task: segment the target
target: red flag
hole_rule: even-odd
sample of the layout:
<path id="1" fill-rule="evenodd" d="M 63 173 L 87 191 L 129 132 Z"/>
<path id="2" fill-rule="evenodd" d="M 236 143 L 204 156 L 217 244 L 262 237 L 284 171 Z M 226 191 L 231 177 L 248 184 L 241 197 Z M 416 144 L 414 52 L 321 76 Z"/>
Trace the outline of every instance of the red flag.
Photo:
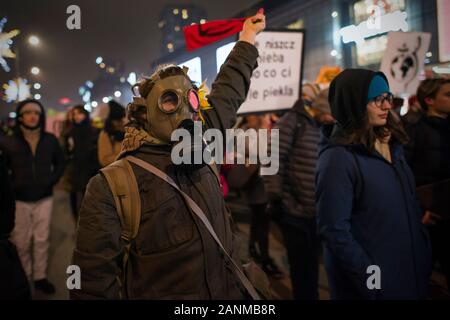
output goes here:
<path id="1" fill-rule="evenodd" d="M 241 31 L 244 23 L 247 18 L 242 18 L 238 19 L 220 20 L 207 22 L 203 24 L 198 24 L 187 26 L 183 28 L 187 49 L 188 51 L 192 51 L 199 48 L 221 40 L 231 36 Z M 263 13 L 263 9 L 259 9 L 258 13 Z"/>
<path id="2" fill-rule="evenodd" d="M 219 20 L 215 21 L 207 22 L 203 24 L 197 24 L 185 27 L 183 29 L 187 47 L 187 51 L 192 51 L 199 48 L 221 40 L 231 36 L 241 31 L 243 26 L 244 22 L 247 18 L 240 18 L 242 19 Z"/>

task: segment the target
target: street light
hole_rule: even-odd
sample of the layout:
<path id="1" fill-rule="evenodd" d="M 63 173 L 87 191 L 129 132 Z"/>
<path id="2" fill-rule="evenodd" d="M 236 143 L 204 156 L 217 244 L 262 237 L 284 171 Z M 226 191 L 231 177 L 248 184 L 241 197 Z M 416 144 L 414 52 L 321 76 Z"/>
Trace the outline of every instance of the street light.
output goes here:
<path id="1" fill-rule="evenodd" d="M 118 98 L 121 97 L 122 93 L 119 91 L 115 91 L 114 94 L 114 96 Z"/>
<path id="2" fill-rule="evenodd" d="M 30 36 L 28 40 L 31 45 L 35 46 L 39 45 L 40 41 L 40 40 L 37 36 L 33 35 L 34 36 Z"/>
<path id="3" fill-rule="evenodd" d="M 38 75 L 40 73 L 40 69 L 37 67 L 32 67 L 31 69 L 31 73 L 34 75 Z"/>

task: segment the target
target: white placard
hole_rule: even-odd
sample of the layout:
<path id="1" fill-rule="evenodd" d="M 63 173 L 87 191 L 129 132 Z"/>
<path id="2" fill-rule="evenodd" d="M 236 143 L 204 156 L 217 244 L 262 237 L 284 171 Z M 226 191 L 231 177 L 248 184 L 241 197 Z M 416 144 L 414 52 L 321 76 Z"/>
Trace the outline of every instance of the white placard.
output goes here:
<path id="1" fill-rule="evenodd" d="M 202 82 L 201 63 L 201 59 L 200 57 L 196 57 L 194 58 L 189 60 L 185 62 L 179 64 L 178 66 L 181 67 L 185 66 L 189 68 L 188 73 L 189 78 L 193 81 L 197 83 L 199 87 Z"/>
<path id="2" fill-rule="evenodd" d="M 301 81 L 302 63 L 302 54 L 304 34 L 299 31 L 264 31 L 259 34 L 256 39 L 256 45 L 259 52 L 258 67 L 253 73 L 251 80 L 251 84 L 247 98 L 238 111 L 239 114 L 246 113 L 281 110 L 291 108 L 299 98 Z"/>
<path id="3" fill-rule="evenodd" d="M 411 32 L 389 32 L 388 37 L 387 50 L 386 48 L 381 65 L 381 71 L 387 76 L 391 91 L 395 94 L 399 95 L 407 93 L 411 94 L 415 94 L 420 81 L 419 77 L 424 68 L 425 55 L 428 50 L 431 37 L 431 33 Z"/>

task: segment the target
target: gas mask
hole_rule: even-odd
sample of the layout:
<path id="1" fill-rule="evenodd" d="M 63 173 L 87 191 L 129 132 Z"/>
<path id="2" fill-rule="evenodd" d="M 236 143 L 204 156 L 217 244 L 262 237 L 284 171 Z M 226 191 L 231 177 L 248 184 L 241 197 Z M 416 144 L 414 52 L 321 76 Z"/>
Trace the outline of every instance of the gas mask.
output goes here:
<path id="1" fill-rule="evenodd" d="M 191 160 L 193 162 L 194 156 L 193 152 L 202 152 L 206 146 L 202 139 L 202 145 L 194 142 L 199 140 L 194 138 L 194 121 L 199 121 L 199 113 L 200 103 L 198 95 L 187 75 L 187 68 L 183 68 L 184 75 L 175 75 L 160 79 L 158 75 L 151 78 L 154 83 L 153 87 L 146 98 L 138 97 L 134 97 L 134 104 L 146 106 L 147 124 L 145 129 L 151 137 L 155 138 L 163 144 L 174 145 L 181 142 L 171 141 L 172 133 L 177 129 L 185 129 L 190 133 L 191 139 L 190 148 L 183 148 L 183 152 L 187 152 L 192 153 Z M 192 168 L 195 165 L 187 164 L 182 164 L 182 166 L 188 166 Z"/>

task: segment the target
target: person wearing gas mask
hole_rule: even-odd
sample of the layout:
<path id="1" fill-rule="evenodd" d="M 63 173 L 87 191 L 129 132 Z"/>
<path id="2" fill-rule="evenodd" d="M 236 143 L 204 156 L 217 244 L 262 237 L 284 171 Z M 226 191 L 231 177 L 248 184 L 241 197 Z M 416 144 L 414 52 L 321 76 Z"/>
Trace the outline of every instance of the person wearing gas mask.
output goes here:
<path id="1" fill-rule="evenodd" d="M 207 101 L 210 106 L 200 109 L 202 102 L 198 97 L 198 92 L 187 75 L 186 70 L 173 65 L 160 68 L 149 78 L 142 80 L 138 85 L 139 96 L 127 107 L 130 123 L 127 127 L 119 160 L 104 169 L 90 181 L 81 207 L 73 263 L 81 269 L 81 288 L 71 290 L 71 299 L 241 299 L 246 297 L 246 290 L 254 297 L 235 268 L 238 253 L 230 219 L 213 166 L 206 164 L 175 164 L 171 156 L 172 150 L 176 145 L 170 138 L 176 129 L 192 130 L 194 121 L 202 119 L 204 128 L 216 128 L 224 132 L 235 123 L 237 110 L 246 98 L 252 73 L 257 66 L 258 51 L 254 45 L 256 34 L 265 29 L 265 15 L 258 14 L 246 20 L 239 39 L 217 76 Z M 192 144 L 192 150 L 202 150 L 203 145 Z M 116 171 L 123 164 L 129 171 Z M 201 219 L 198 210 L 207 219 L 208 223 Z M 149 166 L 156 171 L 149 172 Z M 217 238 L 212 236 L 212 228 Z"/>
<path id="2" fill-rule="evenodd" d="M 55 136 L 45 131 L 45 112 L 41 103 L 37 100 L 29 99 L 18 103 L 16 110 L 17 120 L 13 135 L 0 142 L 5 152 L 7 161 L 11 172 L 12 184 L 16 199 L 15 225 L 11 235 L 11 241 L 16 245 L 22 265 L 29 280 L 33 279 L 35 288 L 47 294 L 53 294 L 55 290 L 53 284 L 48 281 L 47 274 L 50 222 L 53 203 L 53 186 L 58 182 L 64 171 L 64 158 L 63 153 Z"/>

